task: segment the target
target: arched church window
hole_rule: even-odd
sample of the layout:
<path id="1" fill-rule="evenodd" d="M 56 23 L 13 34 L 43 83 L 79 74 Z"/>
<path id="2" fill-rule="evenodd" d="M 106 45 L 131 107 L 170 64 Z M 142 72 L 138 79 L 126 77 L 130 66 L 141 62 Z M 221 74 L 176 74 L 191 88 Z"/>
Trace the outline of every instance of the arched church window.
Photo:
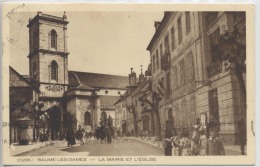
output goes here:
<path id="1" fill-rule="evenodd" d="M 86 113 L 85 111 L 84 118 L 85 125 L 89 126 L 87 125 L 91 125 L 91 114 L 88 110 Z"/>
<path id="2" fill-rule="evenodd" d="M 51 48 L 56 49 L 57 49 L 57 34 L 55 30 L 52 30 L 51 33 Z"/>
<path id="3" fill-rule="evenodd" d="M 56 80 L 57 82 L 58 78 L 58 66 L 57 62 L 53 60 L 51 63 L 51 80 Z"/>

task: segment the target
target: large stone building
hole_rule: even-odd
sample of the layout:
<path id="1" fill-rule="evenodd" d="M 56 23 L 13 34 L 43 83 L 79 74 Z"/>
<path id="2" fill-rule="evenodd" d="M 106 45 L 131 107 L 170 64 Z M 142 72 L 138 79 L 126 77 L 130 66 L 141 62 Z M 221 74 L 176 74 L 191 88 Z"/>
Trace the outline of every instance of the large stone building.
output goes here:
<path id="1" fill-rule="evenodd" d="M 144 132 L 151 135 L 154 135 L 154 128 L 153 113 L 146 112 L 147 104 L 146 104 L 139 100 L 147 93 L 150 91 L 151 80 L 150 79 L 150 75 L 147 75 L 148 71 L 147 69 L 145 76 L 142 72 L 139 76 L 139 80 L 137 80 L 136 75 L 136 73 L 132 71 L 129 75 L 129 87 L 128 85 L 127 90 L 115 103 L 115 111 L 116 115 L 115 117 L 117 130 L 121 131 L 123 134 L 128 135 L 142 135 L 143 133 Z"/>
<path id="2" fill-rule="evenodd" d="M 231 58 L 224 60 L 219 50 L 229 46 L 221 46 L 221 35 L 228 34 L 234 34 L 236 30 L 244 32 L 245 28 L 245 12 L 166 12 L 161 22 L 155 22 L 156 31 L 152 39 L 147 48 L 150 52 L 150 56 L 152 64 L 152 89 L 160 94 L 162 99 L 159 103 L 159 109 L 162 128 L 164 128 L 167 121 L 171 121 L 176 129 L 180 132 L 185 127 L 191 131 L 196 123 L 206 128 L 210 121 L 214 122 L 218 128 L 220 135 L 230 144 L 238 143 L 237 130 L 237 122 L 241 119 L 246 120 L 245 108 L 241 105 L 245 105 L 245 92 L 243 95 L 243 87 L 244 81 L 239 80 L 239 75 L 245 71 L 235 71 L 240 68 Z M 245 45 L 245 39 L 242 34 L 239 40 Z"/>
<path id="3" fill-rule="evenodd" d="M 127 92 L 116 102 L 116 113 L 125 112 L 122 122 L 124 131 L 148 131 L 150 135 L 164 136 L 164 130 L 167 124 L 173 126 L 180 134 L 185 127 L 191 132 L 194 130 L 194 126 L 198 124 L 203 127 L 208 131 L 210 127 L 217 129 L 225 144 L 238 144 L 238 121 L 246 120 L 245 61 L 246 61 L 245 50 L 245 12 L 165 12 L 164 16 L 161 22 L 155 22 L 155 33 L 147 48 L 150 53 L 150 57 L 151 63 L 148 68 L 147 73 L 152 77 L 143 84 L 139 83 L 133 88 L 128 88 Z M 228 44 L 222 39 L 229 39 Z"/>
<path id="4" fill-rule="evenodd" d="M 36 101 L 36 106 L 44 105 L 33 110 L 33 112 L 37 112 L 37 110 L 45 111 L 45 114 L 48 113 L 48 120 L 46 130 L 49 134 L 51 139 L 56 139 L 58 132 L 65 132 L 69 122 L 73 124 L 74 130 L 80 125 L 84 127 L 87 131 L 93 130 L 98 126 L 106 123 L 109 118 L 115 120 L 115 114 L 113 105 L 120 95 L 125 93 L 128 82 L 128 77 L 84 72 L 68 71 L 68 57 L 69 53 L 67 49 L 67 44 L 68 40 L 67 29 L 68 22 L 65 14 L 61 17 L 49 15 L 39 12 L 34 18 L 29 20 L 28 28 L 29 28 L 29 76 L 23 76 L 10 67 L 10 101 L 13 107 L 11 112 L 15 111 L 20 114 L 21 108 L 26 109 L 26 107 L 15 104 L 15 99 L 21 97 L 27 104 L 31 104 Z M 43 126 L 39 125 L 41 117 L 37 114 L 35 120 L 35 124 L 31 126 L 35 138 L 38 137 L 39 131 Z M 15 140 L 20 138 L 15 133 L 13 128 L 12 137 Z M 27 92 L 21 90 L 30 87 L 30 97 Z M 13 127 L 16 125 L 12 124 Z M 32 136 L 30 131 L 30 136 Z"/>

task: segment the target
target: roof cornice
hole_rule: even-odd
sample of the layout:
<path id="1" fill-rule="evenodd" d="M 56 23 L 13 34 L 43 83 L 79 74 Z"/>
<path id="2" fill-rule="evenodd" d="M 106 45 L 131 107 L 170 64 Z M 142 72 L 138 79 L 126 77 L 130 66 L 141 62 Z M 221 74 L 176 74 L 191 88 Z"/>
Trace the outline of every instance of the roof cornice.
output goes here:
<path id="1" fill-rule="evenodd" d="M 146 50 L 151 51 L 152 48 L 157 41 L 157 40 L 160 36 L 161 35 L 163 30 L 164 30 L 165 26 L 168 22 L 170 20 L 171 16 L 175 14 L 177 12 L 165 12 L 165 14 L 159 26 L 151 40 Z"/>
<path id="2" fill-rule="evenodd" d="M 27 57 L 30 58 L 34 56 L 38 53 L 40 52 L 52 54 L 57 54 L 65 56 L 68 56 L 69 54 L 69 52 L 57 51 L 56 49 L 55 51 L 51 50 L 43 49 L 39 49 L 29 54 Z"/>
<path id="3" fill-rule="evenodd" d="M 67 25 L 69 22 L 65 20 L 61 17 L 54 16 L 45 14 L 43 14 L 40 12 L 31 20 L 30 20 L 28 25 L 26 26 L 29 28 L 38 21 L 41 20 L 51 21 L 52 22 L 59 23 Z"/>

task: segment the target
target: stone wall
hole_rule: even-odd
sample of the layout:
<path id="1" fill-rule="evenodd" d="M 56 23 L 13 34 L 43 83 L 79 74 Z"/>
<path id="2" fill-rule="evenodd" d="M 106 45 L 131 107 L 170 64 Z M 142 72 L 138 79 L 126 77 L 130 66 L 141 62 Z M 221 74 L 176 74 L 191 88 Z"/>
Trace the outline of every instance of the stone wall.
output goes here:
<path id="1" fill-rule="evenodd" d="M 218 98 L 219 112 L 220 135 L 228 140 L 228 144 L 236 144 L 237 142 L 235 136 L 237 132 L 237 123 L 243 116 L 241 112 L 240 103 L 240 92 L 236 76 L 234 74 L 230 73 L 231 74 L 224 74 L 220 77 L 215 77 L 210 86 L 205 86 L 198 90 L 198 109 L 199 113 L 197 114 L 201 114 L 205 113 L 209 116 L 209 91 L 213 89 L 217 89 Z"/>
<path id="2" fill-rule="evenodd" d="M 54 48 L 51 48 L 50 43 L 50 32 L 53 30 L 55 30 L 57 34 L 57 51 L 61 51 L 61 52 L 65 51 L 65 47 L 66 43 L 65 43 L 67 36 L 66 36 L 64 27 L 65 25 L 58 23 L 42 20 L 40 20 L 39 33 L 39 49 L 53 50 L 52 49 Z"/>

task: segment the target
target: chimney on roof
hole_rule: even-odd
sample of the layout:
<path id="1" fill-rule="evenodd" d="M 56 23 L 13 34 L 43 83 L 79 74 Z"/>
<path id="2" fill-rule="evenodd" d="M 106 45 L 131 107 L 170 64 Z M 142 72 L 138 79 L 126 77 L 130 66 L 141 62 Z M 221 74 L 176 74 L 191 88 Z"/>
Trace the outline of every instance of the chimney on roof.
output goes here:
<path id="1" fill-rule="evenodd" d="M 135 86 L 136 84 L 136 74 L 133 70 L 133 68 L 131 68 L 131 73 L 129 75 L 129 86 Z"/>
<path id="2" fill-rule="evenodd" d="M 67 19 L 66 13 L 64 10 L 63 19 L 64 20 L 66 21 Z"/>
<path id="3" fill-rule="evenodd" d="M 39 11 L 38 14 L 40 17 L 42 14 L 42 12 Z"/>
<path id="4" fill-rule="evenodd" d="M 155 30 L 156 32 L 157 30 L 158 29 L 161 22 L 157 21 L 154 22 Z"/>
<path id="5" fill-rule="evenodd" d="M 145 78 L 143 73 L 142 70 L 142 64 L 141 67 L 141 74 L 139 76 L 139 83 L 143 82 Z"/>

